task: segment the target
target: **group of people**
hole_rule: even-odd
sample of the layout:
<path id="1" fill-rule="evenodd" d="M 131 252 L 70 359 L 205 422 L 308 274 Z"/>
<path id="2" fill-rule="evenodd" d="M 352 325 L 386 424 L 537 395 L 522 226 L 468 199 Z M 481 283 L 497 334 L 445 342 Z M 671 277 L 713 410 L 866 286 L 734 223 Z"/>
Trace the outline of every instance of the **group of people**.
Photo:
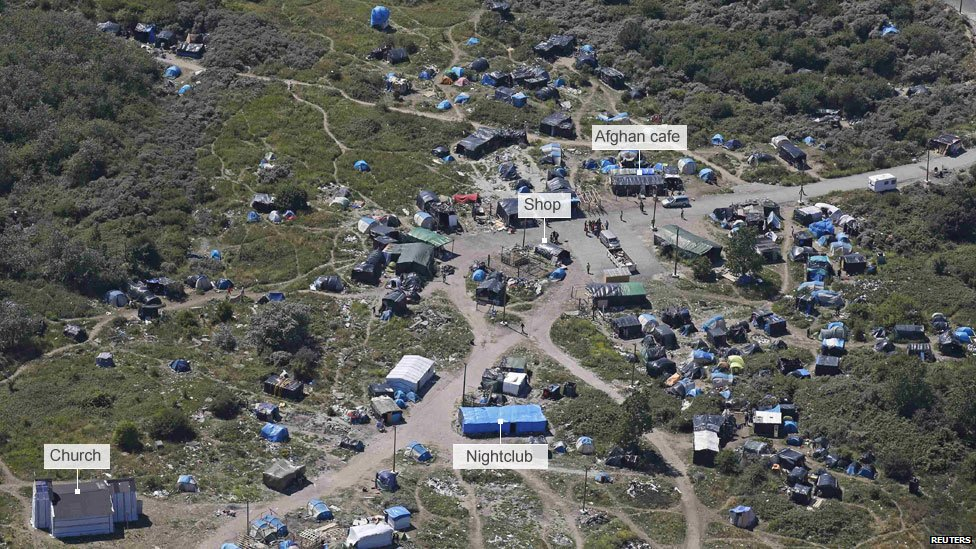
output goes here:
<path id="1" fill-rule="evenodd" d="M 595 220 L 588 220 L 584 221 L 584 231 L 587 236 L 591 234 L 598 237 L 602 230 L 609 230 L 609 221 L 602 220 L 598 218 Z"/>

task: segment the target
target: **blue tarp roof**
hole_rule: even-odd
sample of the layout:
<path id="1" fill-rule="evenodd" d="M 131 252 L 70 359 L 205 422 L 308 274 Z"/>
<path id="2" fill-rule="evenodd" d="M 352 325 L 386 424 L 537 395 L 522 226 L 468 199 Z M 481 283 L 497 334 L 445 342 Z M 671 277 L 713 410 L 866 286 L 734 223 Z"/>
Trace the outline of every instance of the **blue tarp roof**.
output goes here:
<path id="1" fill-rule="evenodd" d="M 271 423 L 266 423 L 262 428 L 260 433 L 261 437 L 272 442 L 286 442 L 289 438 L 289 432 L 287 428 L 283 426 Z"/>
<path id="2" fill-rule="evenodd" d="M 461 407 L 459 413 L 461 418 L 462 432 L 467 435 L 486 434 L 498 433 L 499 428 L 498 419 L 504 420 L 502 431 L 511 434 L 514 429 L 514 434 L 528 434 L 546 431 L 548 424 L 540 406 L 533 404 L 527 405 L 513 405 L 497 407 Z"/>
<path id="3" fill-rule="evenodd" d="M 402 506 L 395 506 L 389 508 L 385 510 L 386 515 L 390 518 L 395 520 L 404 517 L 410 517 L 411 515 L 409 510 Z"/>
<path id="4" fill-rule="evenodd" d="M 370 19 L 370 26 L 383 28 L 387 26 L 390 15 L 389 9 L 384 6 L 376 6 L 371 10 Z"/>
<path id="5" fill-rule="evenodd" d="M 185 483 L 195 483 L 195 478 L 191 475 L 180 475 L 178 479 L 178 483 L 182 484 Z"/>

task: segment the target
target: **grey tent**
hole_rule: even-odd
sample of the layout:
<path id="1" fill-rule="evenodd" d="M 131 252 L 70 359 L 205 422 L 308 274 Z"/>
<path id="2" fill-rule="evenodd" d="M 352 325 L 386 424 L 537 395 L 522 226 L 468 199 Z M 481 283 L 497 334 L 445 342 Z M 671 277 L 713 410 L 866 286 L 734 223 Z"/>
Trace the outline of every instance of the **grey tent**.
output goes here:
<path id="1" fill-rule="evenodd" d="M 539 131 L 542 134 L 553 137 L 558 137 L 571 138 L 575 137 L 575 127 L 572 118 L 568 113 L 560 111 L 551 114 L 547 116 L 540 122 Z"/>
<path id="2" fill-rule="evenodd" d="M 367 256 L 366 260 L 355 265 L 352 270 L 351 279 L 355 281 L 367 284 L 378 284 L 384 268 L 385 260 L 383 253 L 378 250 L 374 250 Z"/>
<path id="3" fill-rule="evenodd" d="M 402 314 L 407 311 L 407 296 L 403 291 L 395 290 L 386 294 L 382 299 L 381 311 L 391 310 L 395 314 Z"/>
<path id="4" fill-rule="evenodd" d="M 475 294 L 476 300 L 480 303 L 486 303 L 501 306 L 505 305 L 507 290 L 507 280 L 504 274 L 500 271 L 494 271 L 483 280 L 475 290 Z"/>
<path id="5" fill-rule="evenodd" d="M 651 331 L 651 334 L 657 343 L 669 350 L 674 350 L 678 348 L 678 342 L 675 333 L 668 325 L 660 324 Z"/>
<path id="6" fill-rule="evenodd" d="M 532 226 L 534 220 L 528 219 L 520 219 L 518 216 L 518 202 L 516 198 L 506 198 L 498 201 L 496 209 L 496 215 L 504 222 L 506 226 L 513 228 L 520 228 Z"/>
<path id="7" fill-rule="evenodd" d="M 640 338 L 643 334 L 642 327 L 637 317 L 631 314 L 622 316 L 611 320 L 611 326 L 618 337 L 625 340 Z"/>
<path id="8" fill-rule="evenodd" d="M 814 373 L 819 376 L 822 375 L 836 375 L 841 373 L 840 364 L 841 359 L 839 357 L 823 355 L 817 355 L 815 362 L 815 368 Z"/>
<path id="9" fill-rule="evenodd" d="M 817 478 L 815 490 L 816 494 L 823 498 L 840 498 L 842 495 L 842 491 L 836 478 L 829 473 L 823 471 Z"/>
<path id="10" fill-rule="evenodd" d="M 537 254 L 548 259 L 558 261 L 563 264 L 567 264 L 569 261 L 571 256 L 569 251 L 553 243 L 542 243 L 535 246 L 534 251 Z"/>
<path id="11" fill-rule="evenodd" d="M 927 339 L 924 332 L 924 327 L 920 325 L 896 325 L 894 328 L 894 333 L 895 341 L 923 341 Z"/>
<path id="12" fill-rule="evenodd" d="M 274 490 L 282 492 L 286 491 L 289 487 L 303 481 L 305 474 L 306 468 L 304 464 L 296 465 L 284 459 L 278 459 L 270 467 L 263 472 L 263 481 L 266 486 Z"/>
<path id="13" fill-rule="evenodd" d="M 338 276 L 333 275 L 331 276 L 321 276 L 316 278 L 310 286 L 310 290 L 317 291 L 324 291 L 338 293 L 342 292 L 344 290 L 344 286 L 341 280 Z"/>

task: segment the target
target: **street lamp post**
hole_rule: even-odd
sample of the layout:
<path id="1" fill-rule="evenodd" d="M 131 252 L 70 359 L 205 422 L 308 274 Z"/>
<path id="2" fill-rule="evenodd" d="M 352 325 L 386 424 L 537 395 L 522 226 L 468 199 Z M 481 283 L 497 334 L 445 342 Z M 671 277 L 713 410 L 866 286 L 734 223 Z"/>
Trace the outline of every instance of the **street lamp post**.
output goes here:
<path id="1" fill-rule="evenodd" d="M 925 183 L 930 183 L 929 174 L 930 161 L 930 157 L 931 149 L 927 149 L 926 166 L 926 172 Z"/>
<path id="2" fill-rule="evenodd" d="M 656 224 L 656 212 L 658 200 L 658 196 L 656 190 L 654 196 L 654 201 L 652 217 L 652 231 L 657 231 Z"/>
<path id="3" fill-rule="evenodd" d="M 588 472 L 590 468 L 588 464 L 584 469 L 584 481 L 582 498 L 581 507 L 581 513 L 586 513 L 586 496 L 587 492 Z"/>
<path id="4" fill-rule="evenodd" d="M 465 404 L 466 390 L 466 376 L 467 362 L 465 361 L 463 368 L 463 374 L 461 392 L 461 404 L 462 408 Z"/>
<path id="5" fill-rule="evenodd" d="M 393 426 L 393 443 L 392 466 L 392 472 L 396 474 L 396 455 L 397 441 L 396 443 L 397 437 L 397 426 L 395 423 Z"/>

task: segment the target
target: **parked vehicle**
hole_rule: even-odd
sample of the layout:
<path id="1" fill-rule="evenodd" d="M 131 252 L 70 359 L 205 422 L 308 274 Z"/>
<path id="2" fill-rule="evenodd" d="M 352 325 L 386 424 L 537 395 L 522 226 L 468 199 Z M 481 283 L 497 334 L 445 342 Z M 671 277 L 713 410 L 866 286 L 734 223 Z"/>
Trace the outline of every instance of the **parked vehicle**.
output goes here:
<path id="1" fill-rule="evenodd" d="M 669 197 L 663 200 L 662 205 L 665 208 L 687 208 L 691 207 L 690 199 L 684 195 L 676 195 L 678 196 Z"/>
<path id="2" fill-rule="evenodd" d="M 897 189 L 897 180 L 895 176 L 889 173 L 885 173 L 868 176 L 868 186 L 871 191 L 878 193 L 893 191 Z"/>

